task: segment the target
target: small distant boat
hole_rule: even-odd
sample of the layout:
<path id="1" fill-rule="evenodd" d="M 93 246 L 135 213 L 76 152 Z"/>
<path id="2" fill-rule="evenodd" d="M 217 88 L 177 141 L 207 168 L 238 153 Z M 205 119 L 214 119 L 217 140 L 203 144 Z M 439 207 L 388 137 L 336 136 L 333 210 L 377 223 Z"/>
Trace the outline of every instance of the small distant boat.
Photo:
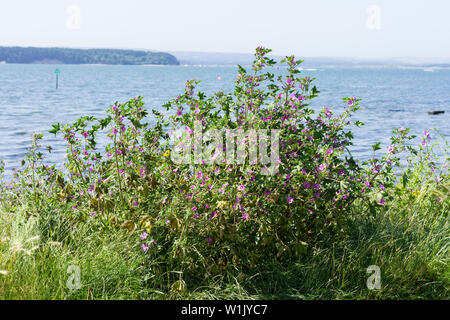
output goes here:
<path id="1" fill-rule="evenodd" d="M 423 71 L 428 72 L 434 72 L 434 69 L 432 68 L 424 68 Z"/>
<path id="2" fill-rule="evenodd" d="M 434 111 L 428 111 L 428 114 L 431 115 L 443 114 L 446 112 L 442 110 L 436 110 Z"/>

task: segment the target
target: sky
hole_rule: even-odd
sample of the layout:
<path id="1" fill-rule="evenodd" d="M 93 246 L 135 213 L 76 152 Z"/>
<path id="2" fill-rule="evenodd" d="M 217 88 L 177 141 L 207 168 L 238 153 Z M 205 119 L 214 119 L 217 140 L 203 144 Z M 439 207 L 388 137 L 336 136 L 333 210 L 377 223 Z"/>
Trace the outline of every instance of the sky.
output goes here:
<path id="1" fill-rule="evenodd" d="M 294 54 L 305 57 L 343 57 L 384 59 L 401 57 L 450 58 L 450 1 L 445 0 L 231 0 L 24 0 L 0 0 L 0 46 L 34 46 L 100 48 L 126 48 L 162 51 L 184 51 L 238 53 L 250 53 L 260 45 L 273 49 L 273 53 L 281 55 Z"/>

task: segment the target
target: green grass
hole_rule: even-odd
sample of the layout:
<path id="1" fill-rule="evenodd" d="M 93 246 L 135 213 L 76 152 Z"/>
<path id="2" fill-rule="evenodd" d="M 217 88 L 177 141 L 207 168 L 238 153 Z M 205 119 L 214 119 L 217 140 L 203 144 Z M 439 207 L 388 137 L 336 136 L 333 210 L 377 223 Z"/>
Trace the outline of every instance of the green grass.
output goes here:
<path id="1" fill-rule="evenodd" d="M 121 230 L 100 231 L 92 227 L 93 219 L 83 223 L 71 224 L 47 212 L 40 217 L 26 217 L 26 206 L 12 212 L 0 211 L 0 270 L 7 271 L 0 274 L 0 299 L 7 299 L 344 299 L 448 299 L 450 286 L 448 205 L 444 203 L 438 205 L 430 201 L 406 201 L 399 199 L 387 208 L 383 207 L 371 214 L 350 216 L 343 232 L 344 237 L 337 241 L 334 235 L 325 234 L 298 259 L 280 262 L 268 256 L 265 264 L 256 268 L 235 268 L 200 283 L 196 280 L 184 279 L 186 286 L 184 291 L 171 292 L 172 282 L 180 275 L 159 267 L 159 262 L 145 260 L 136 244 L 135 237 L 131 237 Z M 381 290 L 368 290 L 365 283 L 370 275 L 365 272 L 369 265 L 378 265 L 381 270 Z M 70 265 L 79 266 L 81 273 L 81 289 L 68 289 L 67 282 L 70 275 L 67 271 Z"/>

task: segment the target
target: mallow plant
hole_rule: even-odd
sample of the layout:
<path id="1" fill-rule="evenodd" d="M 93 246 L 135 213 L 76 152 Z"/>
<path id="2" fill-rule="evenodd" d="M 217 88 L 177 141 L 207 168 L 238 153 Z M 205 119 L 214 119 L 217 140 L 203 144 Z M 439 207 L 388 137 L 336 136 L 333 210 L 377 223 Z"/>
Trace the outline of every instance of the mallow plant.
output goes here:
<path id="1" fill-rule="evenodd" d="M 399 180 L 397 175 L 401 152 L 421 153 L 404 142 L 414 139 L 405 128 L 395 129 L 385 154 L 360 163 L 349 152 L 353 136 L 351 126 L 362 126 L 361 122 L 352 120 L 352 116 L 359 108 L 360 98 L 344 97 L 338 112 L 327 106 L 315 113 L 311 105 L 319 93 L 313 78 L 301 76 L 298 68 L 302 61 L 290 55 L 281 60 L 280 72 L 275 72 L 276 62 L 269 57 L 270 49 L 257 47 L 251 70 L 239 66 L 233 92 L 218 91 L 210 96 L 196 90 L 197 80 L 187 80 L 184 92 L 163 106 L 166 112 L 152 110 L 155 125 L 149 126 L 145 121 L 147 113 L 141 96 L 122 104 L 116 101 L 107 111 L 107 116 L 102 119 L 86 116 L 71 124 L 55 124 L 50 132 L 61 137 L 67 144 L 67 156 L 62 169 L 43 164 L 37 135 L 29 156 L 24 160 L 24 171 L 17 174 L 14 180 L 1 188 L 29 193 L 35 216 L 51 211 L 53 215 L 64 216 L 65 221 L 90 221 L 93 227 L 107 232 L 113 228 L 122 228 L 136 239 L 136 250 L 140 250 L 157 269 L 176 270 L 174 290 L 182 290 L 186 273 L 198 278 L 210 276 L 235 267 L 255 267 L 269 257 L 278 259 L 299 258 L 325 233 L 333 233 L 338 241 L 345 228 L 345 222 L 350 216 L 368 214 L 389 203 L 395 196 Z M 11 196 L 2 203 L 11 210 L 23 202 L 23 198 Z M 96 139 L 99 134 L 105 134 L 108 142 L 103 151 L 99 150 Z M 374 152 L 381 148 L 379 143 L 373 146 Z M 402 179 L 404 185 L 408 175 L 407 171 Z"/>

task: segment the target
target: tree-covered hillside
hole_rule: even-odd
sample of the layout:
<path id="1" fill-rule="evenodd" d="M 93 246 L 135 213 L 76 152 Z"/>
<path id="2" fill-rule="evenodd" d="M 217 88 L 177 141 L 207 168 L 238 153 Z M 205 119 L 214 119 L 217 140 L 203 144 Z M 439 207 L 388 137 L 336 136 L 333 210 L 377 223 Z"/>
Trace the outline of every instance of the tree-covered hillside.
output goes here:
<path id="1" fill-rule="evenodd" d="M 8 63 L 52 63 L 75 64 L 103 64 L 140 65 L 145 64 L 168 65 L 179 65 L 178 61 L 173 55 L 162 52 L 156 52 L 129 50 L 109 49 L 82 49 L 60 48 L 15 47 L 0 47 L 0 61 L 4 61 Z"/>

